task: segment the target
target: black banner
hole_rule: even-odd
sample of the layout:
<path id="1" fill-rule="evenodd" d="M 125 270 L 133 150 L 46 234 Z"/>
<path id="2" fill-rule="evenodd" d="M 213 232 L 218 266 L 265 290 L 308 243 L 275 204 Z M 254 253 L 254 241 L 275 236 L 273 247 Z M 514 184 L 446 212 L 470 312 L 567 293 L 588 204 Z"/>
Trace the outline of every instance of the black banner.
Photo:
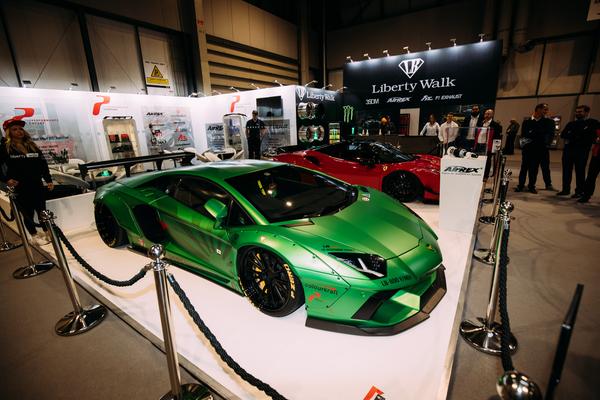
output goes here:
<path id="1" fill-rule="evenodd" d="M 499 41 L 488 41 L 471 44 L 421 52 L 348 63 L 344 67 L 344 85 L 348 88 L 345 92 L 345 97 L 357 106 L 383 106 L 387 104 L 400 105 L 404 108 L 420 107 L 425 104 L 443 102 L 457 104 L 484 103 L 495 103 L 501 53 L 501 45 Z"/>

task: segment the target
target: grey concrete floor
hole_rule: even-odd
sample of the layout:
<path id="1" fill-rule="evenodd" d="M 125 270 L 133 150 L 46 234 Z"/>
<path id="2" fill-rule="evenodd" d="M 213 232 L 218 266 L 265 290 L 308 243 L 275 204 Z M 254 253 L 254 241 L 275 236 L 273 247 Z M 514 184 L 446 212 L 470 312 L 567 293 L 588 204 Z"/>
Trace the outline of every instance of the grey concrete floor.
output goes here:
<path id="1" fill-rule="evenodd" d="M 600 323 L 599 260 L 600 254 L 600 199 L 598 192 L 589 204 L 577 204 L 574 200 L 555 197 L 555 192 L 540 191 L 537 195 L 512 192 L 513 182 L 508 197 L 515 205 L 509 245 L 510 258 L 508 288 L 509 307 L 512 329 L 521 346 L 513 358 L 516 368 L 528 374 L 545 390 L 562 321 L 577 283 L 586 285 L 562 380 L 555 399 L 599 399 L 600 393 L 595 381 L 600 374 L 600 348 L 598 344 Z M 12 271 L 25 262 L 22 249 L 0 253 L 0 350 L 0 399 L 159 399 L 169 388 L 164 354 L 138 333 L 112 313 L 100 326 L 82 335 L 68 338 L 58 337 L 53 331 L 55 322 L 69 310 L 70 306 L 59 271 L 55 269 L 39 277 L 19 281 L 12 278 Z M 477 352 L 459 338 L 448 397 L 452 400 L 491 399 L 495 397 L 495 380 L 502 373 L 500 359 Z M 464 314 L 465 319 L 484 315 L 492 271 L 490 267 L 473 261 Z M 554 185 L 560 189 L 560 152 L 552 152 Z M 480 245 L 488 245 L 491 226 L 481 226 L 478 237 Z M 509 167 L 518 170 L 519 159 L 518 155 L 509 157 Z M 83 303 L 88 304 L 96 301 L 80 288 Z M 182 371 L 183 381 L 192 382 L 195 378 Z"/>
<path id="2" fill-rule="evenodd" d="M 578 282 L 585 287 L 561 382 L 555 395 L 555 399 L 600 399 L 600 389 L 595 380 L 600 376 L 600 333 L 600 292 L 598 288 L 600 281 L 600 197 L 597 192 L 589 204 L 580 204 L 569 198 L 557 197 L 555 192 L 541 190 L 536 194 L 512 192 L 517 178 L 511 182 L 508 198 L 515 206 L 509 241 L 508 304 L 512 331 L 519 341 L 519 349 L 513 357 L 515 368 L 527 374 L 545 391 L 548 381 L 561 325 Z M 495 397 L 495 381 L 502 373 L 500 358 L 479 353 L 459 338 L 448 398 L 452 400 L 490 399 Z M 492 270 L 486 265 L 473 261 L 463 317 L 468 319 L 485 315 Z M 561 181 L 560 151 L 553 151 L 551 167 L 554 186 L 560 191 Z M 483 225 L 479 227 L 478 244 L 487 248 L 492 227 Z M 518 154 L 508 158 L 508 167 L 518 174 L 520 159 Z M 544 187 L 540 172 L 538 188 Z"/>

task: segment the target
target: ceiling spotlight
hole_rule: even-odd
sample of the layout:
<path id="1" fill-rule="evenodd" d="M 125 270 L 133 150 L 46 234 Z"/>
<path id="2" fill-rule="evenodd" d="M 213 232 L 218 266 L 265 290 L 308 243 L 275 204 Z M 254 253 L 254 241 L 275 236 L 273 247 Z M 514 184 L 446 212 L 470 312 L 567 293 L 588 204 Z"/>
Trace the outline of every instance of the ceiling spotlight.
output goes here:
<path id="1" fill-rule="evenodd" d="M 323 90 L 323 89 L 327 89 L 333 86 L 332 84 L 328 84 L 320 88 Z"/>
<path id="2" fill-rule="evenodd" d="M 478 35 L 480 39 L 479 41 L 482 42 L 484 41 L 485 34 L 483 33 L 481 33 Z"/>
<path id="3" fill-rule="evenodd" d="M 215 94 L 220 95 L 223 93 L 217 90 L 212 90 L 211 94 Z"/>
<path id="4" fill-rule="evenodd" d="M 32 85 L 32 84 L 31 80 L 22 80 L 23 87 L 26 88 L 29 86 L 27 85 Z"/>
<path id="5" fill-rule="evenodd" d="M 73 90 L 74 87 L 78 87 L 78 83 L 76 83 L 72 82 L 70 85 L 69 89 L 68 89 L 69 91 Z"/>
<path id="6" fill-rule="evenodd" d="M 389 57 L 389 51 L 386 49 L 381 52 L 384 54 L 384 55 Z"/>
<path id="7" fill-rule="evenodd" d="M 277 81 L 279 80 L 275 79 L 276 80 L 272 81 L 280 86 L 284 86 L 284 85 Z"/>
<path id="8" fill-rule="evenodd" d="M 317 83 L 317 81 L 315 80 L 311 80 L 311 81 L 305 84 L 304 86 L 307 87 L 315 83 Z"/>
<path id="9" fill-rule="evenodd" d="M 427 45 L 429 51 L 430 49 L 431 51 L 431 46 L 432 42 L 426 42 L 425 44 Z"/>
<path id="10" fill-rule="evenodd" d="M 342 87 L 336 90 L 336 93 L 342 92 L 349 87 L 343 86 Z"/>
<path id="11" fill-rule="evenodd" d="M 190 93 L 191 94 L 187 96 L 189 97 L 198 97 L 198 93 L 194 92 Z"/>
<path id="12" fill-rule="evenodd" d="M 349 62 L 353 62 L 353 58 L 352 60 L 351 56 L 346 56 L 346 61 Z"/>
<path id="13" fill-rule="evenodd" d="M 405 46 L 404 45 L 403 49 L 404 51 L 405 49 L 407 54 L 410 53 L 409 46 Z"/>
<path id="14" fill-rule="evenodd" d="M 364 57 L 370 60 L 371 58 L 368 53 L 364 53 L 363 56 Z"/>
<path id="15" fill-rule="evenodd" d="M 110 93 L 112 89 L 113 90 L 116 89 L 116 86 L 109 86 L 108 91 L 107 89 L 107 93 Z"/>
<path id="16" fill-rule="evenodd" d="M 240 90 L 232 86 L 228 88 L 231 90 L 233 90 L 237 92 L 240 92 Z"/>
<path id="17" fill-rule="evenodd" d="M 450 40 L 453 44 L 453 46 L 456 46 L 456 40 L 458 39 L 454 38 L 451 38 Z"/>
<path id="18" fill-rule="evenodd" d="M 256 89 L 260 89 L 260 87 L 259 87 L 255 84 L 254 83 L 250 83 L 250 85 Z"/>

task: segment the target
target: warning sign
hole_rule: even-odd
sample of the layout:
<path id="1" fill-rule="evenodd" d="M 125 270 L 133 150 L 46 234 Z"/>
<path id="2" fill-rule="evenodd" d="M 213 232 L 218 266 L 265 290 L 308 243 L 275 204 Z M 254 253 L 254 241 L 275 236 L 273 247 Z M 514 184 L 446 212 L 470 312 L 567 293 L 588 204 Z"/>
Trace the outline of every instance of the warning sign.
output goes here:
<path id="1" fill-rule="evenodd" d="M 168 70 L 166 64 L 149 61 L 145 61 L 146 81 L 147 86 L 160 87 L 169 87 L 169 81 Z M 150 72 L 148 75 L 148 71 Z"/>

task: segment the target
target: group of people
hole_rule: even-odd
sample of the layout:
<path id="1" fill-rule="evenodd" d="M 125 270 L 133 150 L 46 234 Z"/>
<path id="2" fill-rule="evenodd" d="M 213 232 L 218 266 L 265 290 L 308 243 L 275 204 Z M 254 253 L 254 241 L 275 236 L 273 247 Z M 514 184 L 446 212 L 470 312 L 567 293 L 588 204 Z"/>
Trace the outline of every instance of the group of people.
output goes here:
<path id="1" fill-rule="evenodd" d="M 33 241 L 38 244 L 48 243 L 48 237 L 45 227 L 39 233 L 34 222 L 34 213 L 39 213 L 45 209 L 46 189 L 52 191 L 54 187 L 48 165 L 41 151 L 24 128 L 25 122 L 18 119 L 10 119 L 3 122 L 3 129 L 5 133 L 0 142 L 0 180 L 3 186 L 13 188 L 16 194 L 16 204 L 23 217 L 23 222 Z M 41 182 L 45 180 L 46 186 Z"/>

